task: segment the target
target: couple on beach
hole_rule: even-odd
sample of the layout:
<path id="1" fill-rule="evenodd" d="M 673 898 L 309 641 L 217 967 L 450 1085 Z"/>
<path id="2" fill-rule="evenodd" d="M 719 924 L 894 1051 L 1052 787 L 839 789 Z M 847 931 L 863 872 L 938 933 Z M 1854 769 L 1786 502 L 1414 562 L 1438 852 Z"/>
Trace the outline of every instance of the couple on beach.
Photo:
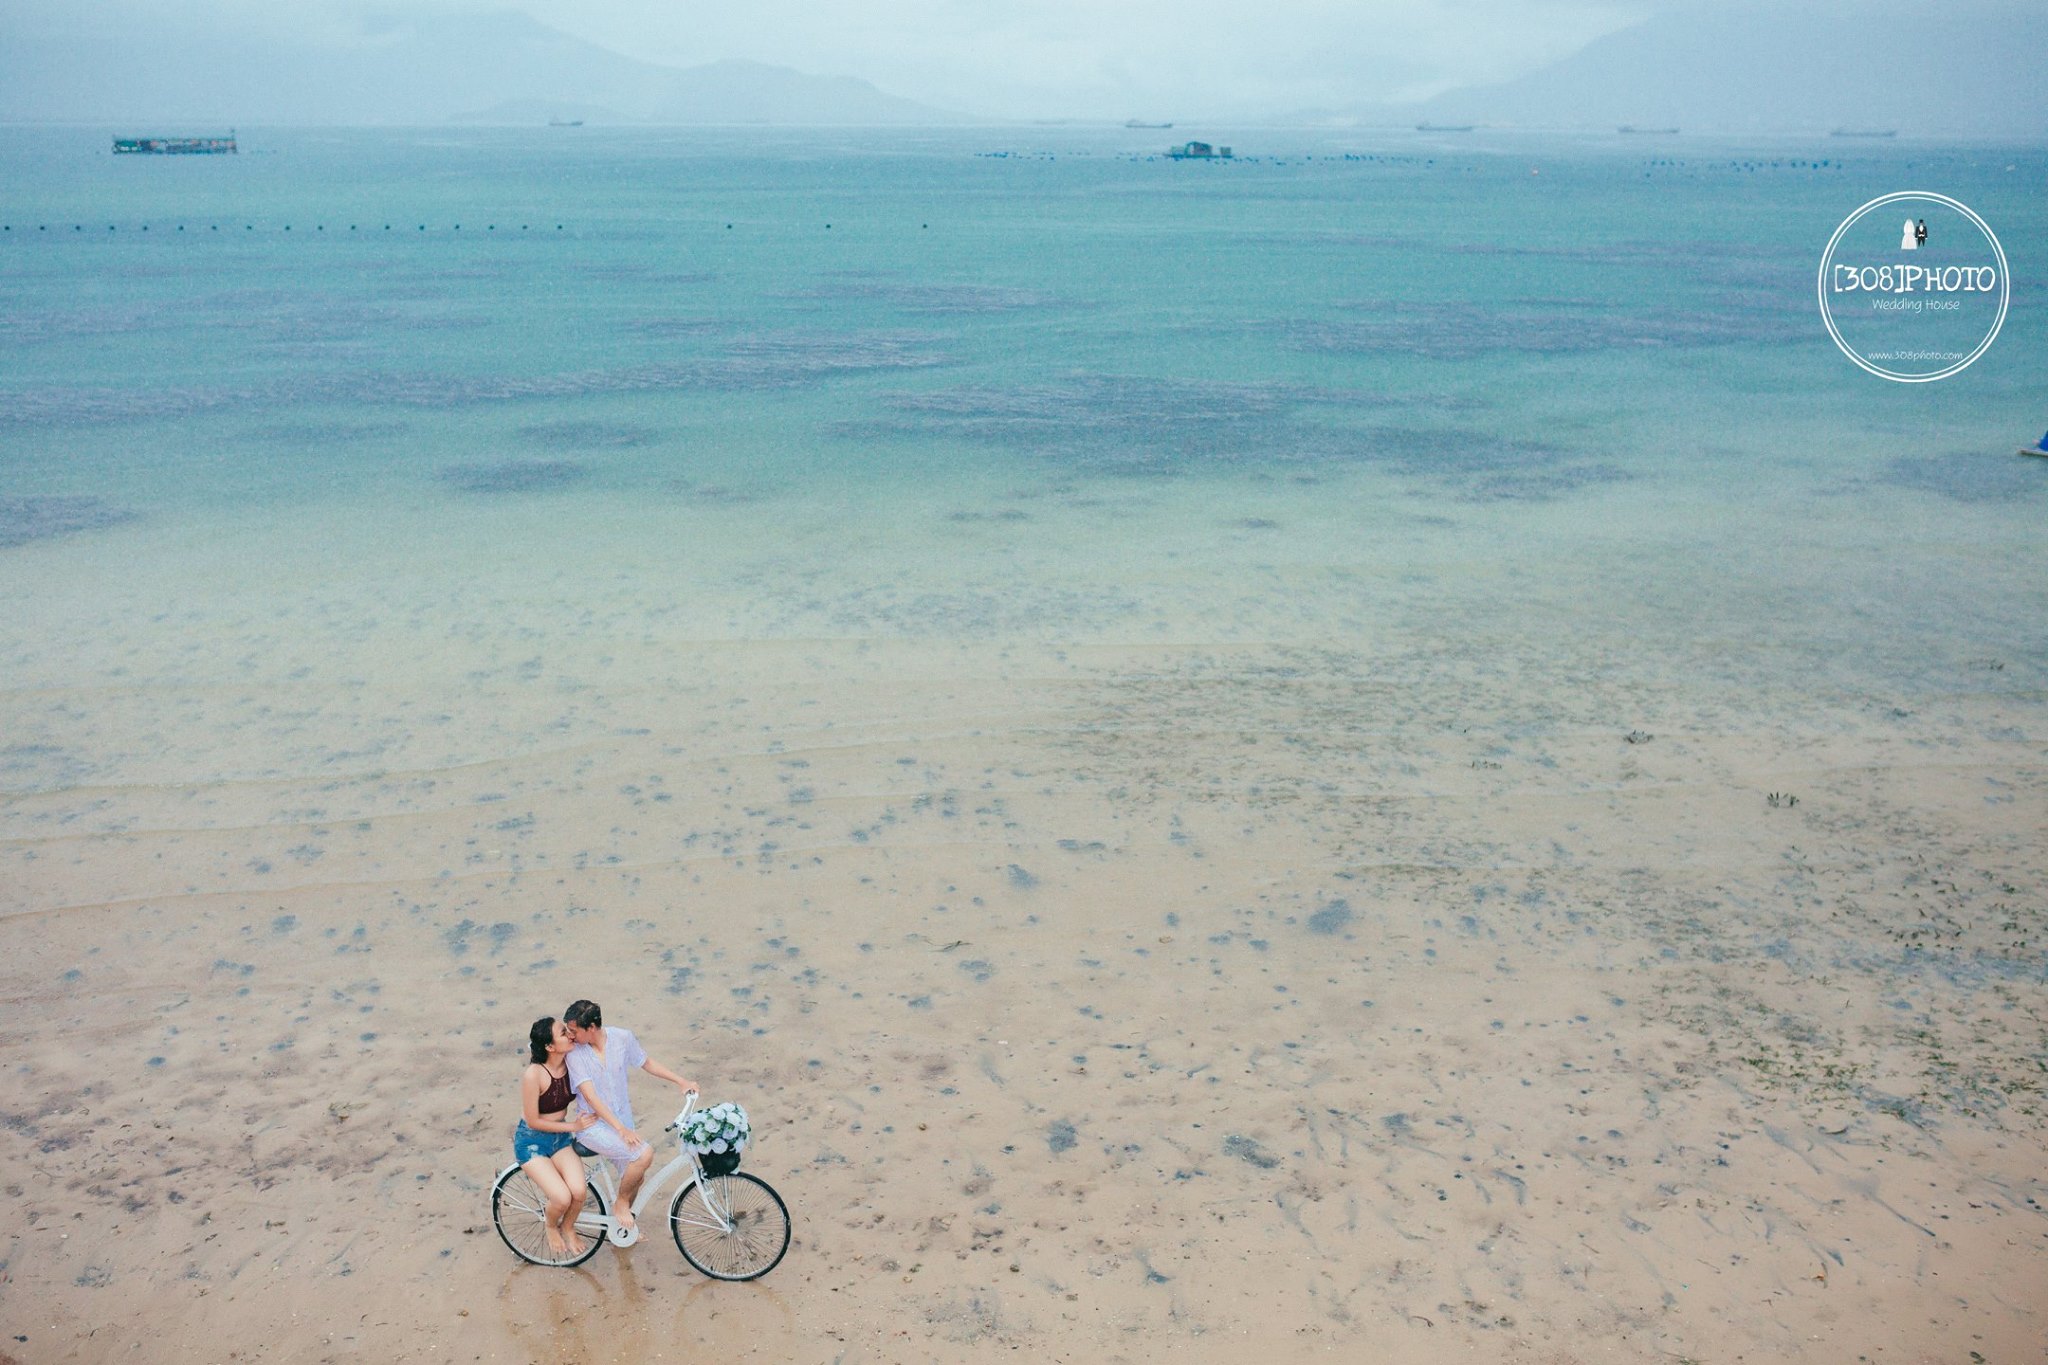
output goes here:
<path id="1" fill-rule="evenodd" d="M 515 1158 L 546 1196 L 545 1235 L 554 1254 L 581 1254 L 584 1245 L 574 1226 L 585 1202 L 587 1186 L 581 1156 L 586 1153 L 610 1160 L 620 1172 L 619 1195 L 611 1215 L 624 1229 L 634 1226 L 632 1203 L 651 1165 L 654 1151 L 635 1131 L 627 1079 L 635 1066 L 689 1094 L 697 1085 L 650 1058 L 630 1030 L 603 1026 L 600 1006 L 582 999 L 568 1006 L 560 1020 L 545 1016 L 532 1024 L 529 1035 L 531 1059 L 521 1078 L 521 1119 L 514 1133 Z"/>

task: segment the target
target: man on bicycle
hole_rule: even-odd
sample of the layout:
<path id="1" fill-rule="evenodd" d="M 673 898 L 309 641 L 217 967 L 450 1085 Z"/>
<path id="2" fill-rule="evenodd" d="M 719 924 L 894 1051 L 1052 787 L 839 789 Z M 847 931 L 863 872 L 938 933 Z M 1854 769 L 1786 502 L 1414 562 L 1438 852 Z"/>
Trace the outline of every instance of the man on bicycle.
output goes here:
<path id="1" fill-rule="evenodd" d="M 583 1110 L 599 1121 L 577 1134 L 577 1140 L 589 1150 L 612 1161 L 620 1173 L 619 1195 L 612 1215 L 625 1230 L 635 1226 L 632 1205 L 653 1161 L 654 1149 L 636 1134 L 628 1086 L 629 1073 L 635 1066 L 689 1094 L 697 1085 L 650 1058 L 634 1035 L 621 1027 L 603 1027 L 600 1006 L 588 1000 L 578 1000 L 564 1010 L 562 1020 L 575 1047 L 567 1055 L 568 1077 Z"/>

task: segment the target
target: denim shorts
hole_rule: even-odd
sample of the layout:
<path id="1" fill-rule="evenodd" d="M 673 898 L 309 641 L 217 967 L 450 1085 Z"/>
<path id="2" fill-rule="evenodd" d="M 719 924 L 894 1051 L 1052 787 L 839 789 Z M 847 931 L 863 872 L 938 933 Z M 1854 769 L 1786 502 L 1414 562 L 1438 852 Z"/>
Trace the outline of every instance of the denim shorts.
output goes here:
<path id="1" fill-rule="evenodd" d="M 550 1158 L 563 1149 L 574 1144 L 574 1135 L 566 1133 L 540 1132 L 529 1127 L 522 1118 L 515 1129 L 513 1143 L 515 1158 L 522 1165 L 536 1157 L 544 1159 Z"/>

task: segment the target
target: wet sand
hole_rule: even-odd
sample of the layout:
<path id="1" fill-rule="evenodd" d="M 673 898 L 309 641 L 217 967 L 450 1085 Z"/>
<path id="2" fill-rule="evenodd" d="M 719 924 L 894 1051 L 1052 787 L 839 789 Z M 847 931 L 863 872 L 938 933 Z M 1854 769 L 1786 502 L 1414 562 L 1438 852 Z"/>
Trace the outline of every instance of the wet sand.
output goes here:
<path id="1" fill-rule="evenodd" d="M 1601 632 L 1530 642 L 1404 625 L 1333 638 L 1316 623 L 1234 642 L 1190 611 L 1068 639 L 1013 624 L 952 639 L 730 631 L 615 614 L 571 585 L 552 606 L 477 597 L 408 614 L 399 598 L 241 606 L 225 584 L 97 619 L 25 592 L 0 821 L 0 972 L 12 1022 L 2 1351 L 14 1360 L 703 1360 L 715 1352 L 797 1361 L 1274 1359 L 1629 1361 L 2039 1360 L 2048 1287 L 2042 830 L 2048 822 L 2038 694 L 1997 687 L 1998 659 L 1912 707 L 1850 689 L 1739 686 L 1681 658 L 1621 657 Z M 526 1023 L 582 994 L 757 1124 L 748 1164 L 789 1200 L 797 1235 L 784 1265 L 754 1286 L 701 1280 L 661 1233 L 567 1273 L 518 1264 L 489 1227 L 487 1190 L 508 1156 Z M 648 1128 L 674 1101 L 652 1082 L 635 1091 Z"/>

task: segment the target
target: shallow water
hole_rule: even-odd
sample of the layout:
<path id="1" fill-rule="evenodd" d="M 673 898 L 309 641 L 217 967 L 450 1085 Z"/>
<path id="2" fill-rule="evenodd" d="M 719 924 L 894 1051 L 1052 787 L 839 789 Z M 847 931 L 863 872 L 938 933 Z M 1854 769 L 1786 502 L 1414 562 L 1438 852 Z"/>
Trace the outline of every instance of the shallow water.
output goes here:
<path id="1" fill-rule="evenodd" d="M 2042 236 L 2041 153 L 1967 149 L 1665 143 L 1342 135 L 1243 134 L 1237 164 L 1168 163 L 1139 134 L 1054 130 L 838 135 L 578 131 L 256 134 L 237 159 L 113 159 L 89 133 L 7 132 L 0 254 L 6 493 L 12 498 L 88 496 L 136 519 L 79 541 L 131 567 L 138 538 L 219 518 L 295 519 L 305 535 L 431 501 L 460 521 L 518 531 L 535 498 L 588 548 L 613 541 L 622 512 L 666 509 L 736 549 L 706 567 L 738 571 L 766 528 L 812 527 L 791 550 L 855 583 L 961 570 L 978 546 L 1028 560 L 1057 543 L 1059 565 L 1105 583 L 1233 572 L 1245 549 L 1207 519 L 1274 522 L 1255 551 L 1325 564 L 1380 561 L 1389 518 L 1454 560 L 1531 553 L 1599 563 L 1641 588 L 1665 579 L 1708 613 L 1747 576 L 1719 570 L 1807 540 L 1848 558 L 1801 592 L 1854 594 L 1878 561 L 2019 624 L 2034 615 L 1956 561 L 1946 527 L 1965 517 L 1971 544 L 2022 543 L 2040 514 L 2041 482 L 2008 458 L 2041 425 L 2042 282 L 2023 277 L 2002 340 L 1966 374 L 1934 386 L 1889 385 L 1850 368 L 1817 325 L 1809 281 L 1831 225 L 1866 198 L 1901 185 L 1931 185 L 1971 203 L 2015 243 Z M 65 521 L 13 502 L 9 539 L 64 534 Z M 1140 525 L 1099 507 L 1148 506 Z"/>
<path id="2" fill-rule="evenodd" d="M 2043 424 L 2041 282 L 2024 277 L 2001 341 L 1966 374 L 1934 386 L 1892 386 L 1853 370 L 1817 327 L 1808 281 L 1831 224 L 1865 198 L 1901 185 L 1933 185 L 1972 204 L 2013 242 L 2042 236 L 2041 153 L 1920 147 L 1758 146 L 1317 134 L 1242 134 L 1236 165 L 1165 162 L 1140 134 L 1054 130 L 832 135 L 555 131 L 250 134 L 238 159 L 113 159 L 91 134 L 9 131 L 1 265 L 6 579 L 53 609 L 14 617 L 38 634 L 93 613 L 95 592 L 170 586 L 243 548 L 264 565 L 241 594 L 401 572 L 419 612 L 534 574 L 603 572 L 613 591 L 665 602 L 673 584 L 649 565 L 686 545 L 692 598 L 757 632 L 1340 635 L 1360 622 L 1430 619 L 1507 642 L 1533 619 L 1645 642 L 1706 632 L 1787 672 L 1826 664 L 1901 683 L 1985 650 L 2041 663 L 2040 578 L 2029 566 L 2048 478 L 2008 453 Z"/>

